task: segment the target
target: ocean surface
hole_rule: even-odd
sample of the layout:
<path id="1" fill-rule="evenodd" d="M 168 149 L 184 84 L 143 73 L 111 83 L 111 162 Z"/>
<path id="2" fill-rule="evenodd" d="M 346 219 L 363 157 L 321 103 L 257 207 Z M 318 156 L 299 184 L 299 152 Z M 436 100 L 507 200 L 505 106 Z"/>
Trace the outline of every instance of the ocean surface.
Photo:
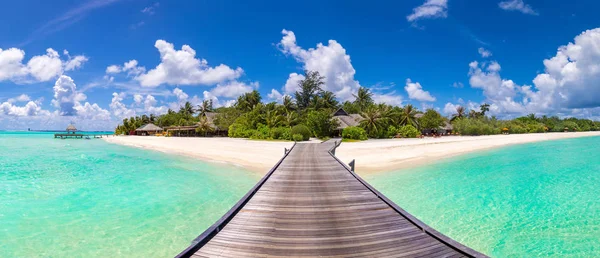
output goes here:
<path id="1" fill-rule="evenodd" d="M 456 157 L 422 167 L 364 176 L 368 182 L 400 206 L 433 228 L 470 247 L 493 257 L 600 257 L 600 137 L 588 137 L 518 145 Z"/>
<path id="2" fill-rule="evenodd" d="M 234 167 L 202 162 L 189 158 L 168 155 L 163 153 L 110 144 L 98 139 L 54 139 L 51 133 L 0 132 L 0 257 L 172 257 L 187 247 L 191 241 L 229 210 L 259 179 L 259 175 Z"/>

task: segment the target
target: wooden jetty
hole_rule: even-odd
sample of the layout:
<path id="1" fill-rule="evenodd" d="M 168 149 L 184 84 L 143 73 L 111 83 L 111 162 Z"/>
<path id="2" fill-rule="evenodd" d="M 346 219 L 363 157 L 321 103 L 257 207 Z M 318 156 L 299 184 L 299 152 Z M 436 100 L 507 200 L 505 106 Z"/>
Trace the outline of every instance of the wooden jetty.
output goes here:
<path id="1" fill-rule="evenodd" d="M 91 134 L 71 133 L 56 133 L 55 135 L 54 133 L 54 138 L 68 139 L 69 138 L 80 139 L 101 138 L 111 136 L 111 134 Z"/>
<path id="2" fill-rule="evenodd" d="M 449 238 L 429 227 L 396 205 L 354 173 L 351 169 L 334 156 L 336 143 L 331 141 L 323 143 L 296 143 L 284 156 L 229 212 L 193 241 L 192 245 L 175 257 L 278 257 L 283 256 L 306 257 L 488 257 Z"/>

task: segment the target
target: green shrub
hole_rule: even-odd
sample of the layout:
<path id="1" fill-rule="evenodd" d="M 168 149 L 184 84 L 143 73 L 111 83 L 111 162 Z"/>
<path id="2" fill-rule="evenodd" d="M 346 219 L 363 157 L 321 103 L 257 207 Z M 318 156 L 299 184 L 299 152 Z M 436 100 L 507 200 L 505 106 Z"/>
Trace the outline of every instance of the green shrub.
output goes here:
<path id="1" fill-rule="evenodd" d="M 293 127 L 292 126 L 291 133 L 293 135 L 298 134 L 302 135 L 302 140 L 305 141 L 309 140 L 312 134 L 308 127 L 304 125 L 297 125 Z"/>
<path id="2" fill-rule="evenodd" d="M 397 136 L 398 134 L 398 129 L 392 125 L 391 124 L 388 128 L 387 133 L 387 138 L 393 138 Z"/>
<path id="3" fill-rule="evenodd" d="M 291 129 L 286 127 L 278 127 L 276 128 L 272 128 L 270 132 L 270 136 L 272 139 L 283 140 L 291 140 Z"/>
<path id="4" fill-rule="evenodd" d="M 298 142 L 299 141 L 303 141 L 304 139 L 303 135 L 299 134 L 294 134 L 292 137 L 293 140 Z"/>
<path id="5" fill-rule="evenodd" d="M 420 131 L 413 126 L 411 125 L 407 125 L 400 127 L 398 130 L 398 134 L 399 134 L 404 138 L 415 138 L 421 135 Z"/>
<path id="6" fill-rule="evenodd" d="M 366 140 L 368 139 L 366 131 L 362 128 L 358 127 L 354 127 L 350 126 L 352 127 L 347 127 L 343 129 L 342 134 L 342 138 L 346 139 L 361 140 Z"/>
<path id="7" fill-rule="evenodd" d="M 330 119 L 332 118 L 331 112 L 325 111 L 314 111 L 314 110 L 307 113 L 306 124 L 312 132 L 314 136 L 320 138 L 329 137 L 334 129 L 336 128 L 335 120 Z"/>
<path id="8" fill-rule="evenodd" d="M 528 128 L 524 127 L 520 125 L 511 125 L 509 128 L 509 132 L 512 134 L 520 134 L 529 133 Z"/>
<path id="9" fill-rule="evenodd" d="M 537 124 L 530 124 L 526 127 L 528 127 L 528 132 L 531 133 L 542 133 L 546 132 L 545 127 L 546 126 L 540 123 L 535 123 Z"/>
<path id="10" fill-rule="evenodd" d="M 462 118 L 464 119 L 459 119 L 454 122 L 454 130 L 458 132 L 463 135 L 486 135 L 501 134 L 501 128 L 498 128 L 480 119 Z"/>
<path id="11" fill-rule="evenodd" d="M 253 139 L 263 140 L 268 139 L 271 137 L 270 130 L 267 126 L 262 124 L 258 124 L 258 128 L 255 130 L 251 130 L 252 132 L 250 138 Z"/>
<path id="12" fill-rule="evenodd" d="M 249 138 L 253 135 L 254 131 L 245 127 L 244 125 L 237 123 L 235 123 L 231 125 L 230 124 L 228 132 L 228 136 L 234 138 Z"/>

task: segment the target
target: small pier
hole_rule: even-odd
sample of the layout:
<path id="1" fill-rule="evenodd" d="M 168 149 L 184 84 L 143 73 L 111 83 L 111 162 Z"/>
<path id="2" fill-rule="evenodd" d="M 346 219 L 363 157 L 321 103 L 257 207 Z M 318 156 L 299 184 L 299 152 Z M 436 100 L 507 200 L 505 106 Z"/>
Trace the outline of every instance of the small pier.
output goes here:
<path id="1" fill-rule="evenodd" d="M 55 135 L 54 133 L 54 138 L 67 139 L 71 138 L 76 139 L 87 139 L 96 138 L 94 139 L 100 138 L 112 136 L 109 134 L 91 134 L 71 133 L 56 133 Z"/>
<path id="2" fill-rule="evenodd" d="M 348 166 L 335 157 L 335 148 L 340 144 L 329 141 L 322 143 L 296 143 L 290 150 L 286 150 L 283 158 L 224 216 L 194 240 L 190 246 L 175 257 L 280 257 L 284 256 L 303 257 L 488 257 L 459 243 L 440 233 L 426 225 L 388 199 L 361 178 Z"/>
<path id="3" fill-rule="evenodd" d="M 67 139 L 83 139 L 100 138 L 107 137 L 111 135 L 112 134 L 84 134 L 78 131 L 73 124 L 71 124 L 66 128 L 66 132 L 60 133 L 56 133 L 54 134 L 54 138 Z"/>

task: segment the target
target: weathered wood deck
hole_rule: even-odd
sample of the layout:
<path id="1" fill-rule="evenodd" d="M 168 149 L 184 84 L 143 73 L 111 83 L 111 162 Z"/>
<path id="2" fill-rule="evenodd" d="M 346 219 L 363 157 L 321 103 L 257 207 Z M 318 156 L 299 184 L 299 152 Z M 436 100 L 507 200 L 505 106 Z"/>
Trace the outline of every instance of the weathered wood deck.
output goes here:
<path id="1" fill-rule="evenodd" d="M 248 194 L 221 219 L 196 239 L 190 247 L 182 252 L 178 257 L 272 257 L 276 256 L 333 257 L 487 257 L 466 247 L 428 227 L 387 199 L 350 170 L 329 152 L 335 146 L 334 142 L 319 143 L 298 143 L 292 149 Z"/>

